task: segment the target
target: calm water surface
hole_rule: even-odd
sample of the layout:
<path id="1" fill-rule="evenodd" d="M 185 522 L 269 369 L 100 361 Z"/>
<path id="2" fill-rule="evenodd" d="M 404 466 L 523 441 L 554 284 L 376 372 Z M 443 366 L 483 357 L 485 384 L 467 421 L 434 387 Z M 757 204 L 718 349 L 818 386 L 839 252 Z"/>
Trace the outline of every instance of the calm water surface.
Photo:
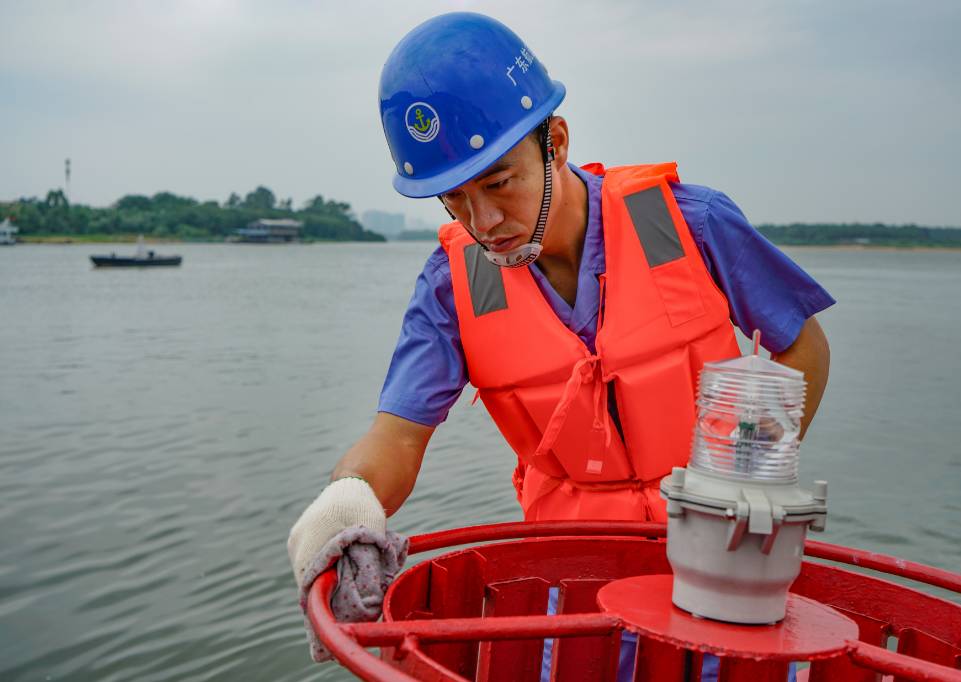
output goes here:
<path id="1" fill-rule="evenodd" d="M 160 249 L 185 255 L 182 269 L 93 271 L 86 256 L 95 251 L 129 251 L 130 246 L 24 245 L 0 249 L 0 636 L 0 680 L 333 680 L 351 677 L 333 665 L 317 667 L 309 661 L 285 549 L 287 529 L 322 486 L 334 462 L 369 423 L 414 279 L 432 243 L 297 246 L 179 245 Z M 828 541 L 868 548 L 955 570 L 961 569 L 961 390 L 961 252 L 804 250 L 789 252 L 841 302 L 820 317 L 832 345 L 832 370 L 827 395 L 802 451 L 802 479 L 830 481 Z M 479 405 L 462 400 L 433 439 L 417 489 L 391 526 L 410 533 L 519 518 L 510 481 L 513 457 Z"/>

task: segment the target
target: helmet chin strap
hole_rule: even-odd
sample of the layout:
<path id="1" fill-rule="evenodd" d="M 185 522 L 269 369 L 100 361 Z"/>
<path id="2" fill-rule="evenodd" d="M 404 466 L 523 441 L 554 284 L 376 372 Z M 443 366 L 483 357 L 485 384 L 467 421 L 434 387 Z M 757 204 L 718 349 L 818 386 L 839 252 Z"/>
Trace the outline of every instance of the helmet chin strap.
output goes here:
<path id="1" fill-rule="evenodd" d="M 541 128 L 540 137 L 542 154 L 544 161 L 544 184 L 541 207 L 534 231 L 529 242 L 518 247 L 505 252 L 494 252 L 478 240 L 468 228 L 468 232 L 482 248 L 484 255 L 491 263 L 500 267 L 513 268 L 522 267 L 528 265 L 536 260 L 542 251 L 542 241 L 546 226 L 552 195 L 552 162 L 555 157 L 555 152 L 549 126 L 550 117 L 540 124 Z M 447 209 L 453 219 L 453 214 Z"/>

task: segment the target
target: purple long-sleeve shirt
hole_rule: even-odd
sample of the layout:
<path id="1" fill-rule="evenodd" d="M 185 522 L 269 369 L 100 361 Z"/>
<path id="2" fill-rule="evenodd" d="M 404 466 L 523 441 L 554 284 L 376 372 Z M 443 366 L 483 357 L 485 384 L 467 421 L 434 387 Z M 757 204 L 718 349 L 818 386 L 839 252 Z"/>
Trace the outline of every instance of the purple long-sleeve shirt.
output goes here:
<path id="1" fill-rule="evenodd" d="M 793 343 L 806 320 L 836 301 L 812 278 L 752 227 L 738 207 L 724 194 L 708 187 L 672 182 L 674 196 L 710 273 L 730 304 L 731 320 L 749 337 L 755 328 L 761 330 L 763 346 L 773 352 L 781 352 Z M 461 344 L 447 255 L 440 246 L 430 255 L 415 285 L 380 397 L 378 409 L 432 427 L 442 422 L 469 379 Z M 572 307 L 557 294 L 535 263 L 529 266 L 534 278 L 558 318 L 593 350 L 596 333 L 599 296 L 598 276 L 606 271 L 601 212 L 601 179 L 572 165 L 571 169 L 584 181 L 588 191 L 588 218 L 575 303 Z"/>

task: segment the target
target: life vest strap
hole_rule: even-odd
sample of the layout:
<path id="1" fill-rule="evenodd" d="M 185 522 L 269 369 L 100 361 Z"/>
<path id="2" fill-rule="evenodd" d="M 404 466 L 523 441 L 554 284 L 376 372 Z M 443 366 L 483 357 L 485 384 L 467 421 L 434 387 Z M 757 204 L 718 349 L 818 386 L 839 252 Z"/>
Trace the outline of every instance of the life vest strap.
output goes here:
<path id="1" fill-rule="evenodd" d="M 591 492 L 610 492 L 628 490 L 640 492 L 653 489 L 658 489 L 661 477 L 656 477 L 646 481 L 630 479 L 625 480 L 602 482 L 579 482 L 571 479 L 546 476 L 531 500 L 528 508 L 532 508 L 542 498 L 558 489 L 570 496 L 576 491 Z M 642 495 L 646 518 L 650 519 L 655 518 L 656 514 L 647 495 Z M 518 486 L 523 484 L 523 476 L 518 476 L 515 471 L 514 483 L 518 490 L 518 495 L 520 499 L 521 490 Z"/>
<path id="2" fill-rule="evenodd" d="M 574 489 L 595 492 L 602 492 L 631 489 L 639 491 L 646 489 L 658 487 L 660 482 L 661 478 L 655 478 L 647 481 L 635 480 L 631 479 L 618 481 L 596 482 L 580 482 L 569 479 L 557 479 L 552 477 L 548 480 L 553 480 L 560 481 L 560 485 L 568 494 L 572 494 Z"/>
<path id="3" fill-rule="evenodd" d="M 544 455 L 550 451 L 566 421 L 569 410 L 580 389 L 583 384 L 593 383 L 593 401 L 594 407 L 593 428 L 604 432 L 604 448 L 609 447 L 611 440 L 610 420 L 608 414 L 608 396 L 606 385 L 598 373 L 600 357 L 596 355 L 588 355 L 575 363 L 560 400 L 556 406 L 545 428 L 540 442 L 535 451 L 535 456 Z"/>

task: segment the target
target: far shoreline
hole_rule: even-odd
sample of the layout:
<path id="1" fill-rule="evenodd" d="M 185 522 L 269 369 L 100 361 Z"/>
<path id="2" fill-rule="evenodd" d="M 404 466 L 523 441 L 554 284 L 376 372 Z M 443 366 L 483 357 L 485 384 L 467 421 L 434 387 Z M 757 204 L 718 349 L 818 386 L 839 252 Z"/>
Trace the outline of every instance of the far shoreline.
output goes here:
<path id="1" fill-rule="evenodd" d="M 931 246 L 923 245 L 907 246 L 859 244 L 827 244 L 823 245 L 813 244 L 782 244 L 774 243 L 778 248 L 782 249 L 786 248 L 807 250 L 808 249 L 826 249 L 844 251 L 931 251 L 935 252 L 946 251 L 961 251 L 961 247 L 957 246 Z"/>
<path id="2" fill-rule="evenodd" d="M 40 236 L 25 236 L 17 239 L 17 244 L 66 245 L 74 244 L 83 245 L 108 244 L 136 244 L 138 235 L 44 235 Z M 844 251 L 921 251 L 926 252 L 961 251 L 961 246 L 896 245 L 874 244 L 777 244 L 778 248 L 798 249 L 805 250 L 822 249 Z M 244 244 L 254 246 L 285 245 L 289 246 L 319 244 L 356 243 L 411 243 L 437 241 L 428 239 L 414 240 L 388 240 L 384 242 L 369 242 L 358 240 L 312 240 L 266 244 L 218 240 L 194 239 L 189 240 L 172 238 L 149 237 L 144 236 L 144 244 Z"/>
<path id="3" fill-rule="evenodd" d="M 17 244 L 65 245 L 76 244 L 91 245 L 102 244 L 127 244 L 136 245 L 139 235 L 29 235 L 17 238 Z M 143 240 L 144 244 L 235 244 L 266 245 L 298 245 L 348 243 L 385 243 L 364 240 L 312 239 L 289 242 L 249 242 L 233 241 L 222 239 L 185 239 L 154 237 L 144 236 Z"/>

